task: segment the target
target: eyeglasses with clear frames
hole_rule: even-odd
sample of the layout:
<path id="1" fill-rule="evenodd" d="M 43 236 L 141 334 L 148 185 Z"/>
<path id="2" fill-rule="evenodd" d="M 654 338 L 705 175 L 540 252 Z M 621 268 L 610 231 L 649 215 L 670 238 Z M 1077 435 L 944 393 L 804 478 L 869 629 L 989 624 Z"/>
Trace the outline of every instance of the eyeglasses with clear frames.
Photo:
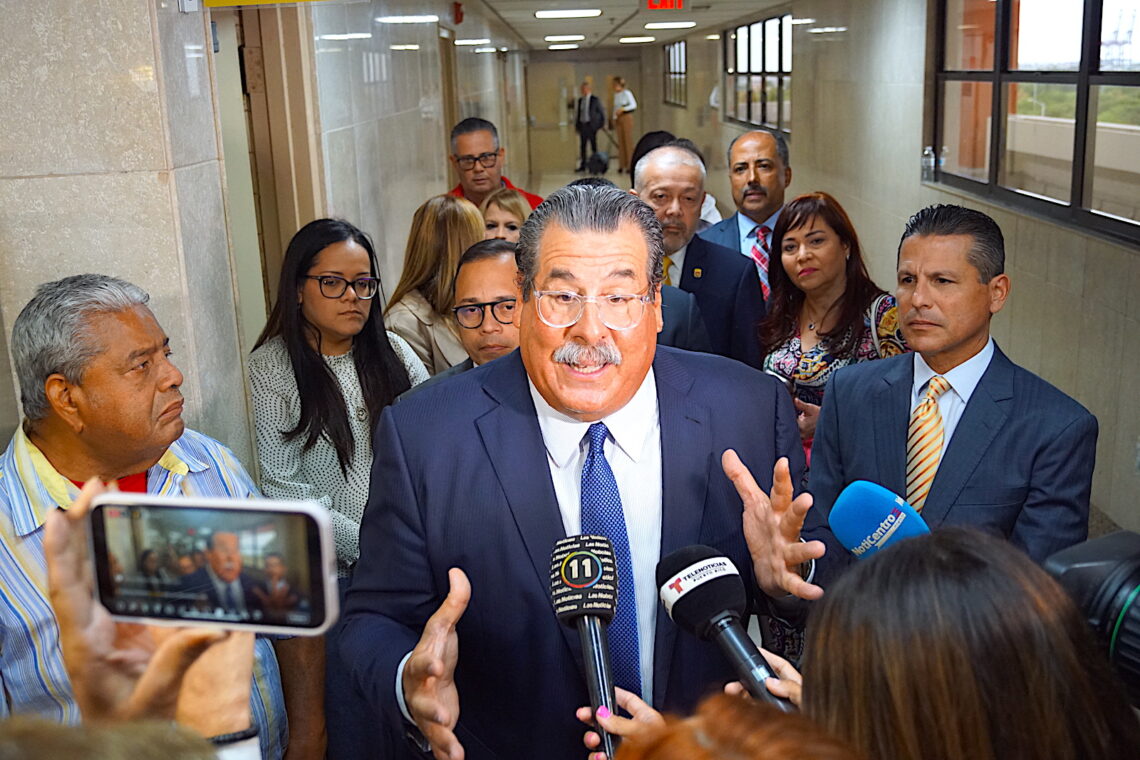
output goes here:
<path id="1" fill-rule="evenodd" d="M 600 320 L 607 328 L 615 330 L 627 330 L 636 327 L 644 316 L 646 305 L 652 301 L 653 296 L 649 294 L 613 294 L 594 296 L 587 296 L 567 291 L 535 291 L 539 317 L 547 325 L 553 328 L 565 328 L 576 324 L 582 317 L 586 303 L 593 303 L 597 308 Z"/>
<path id="2" fill-rule="evenodd" d="M 477 329 L 483 325 L 488 306 L 495 320 L 501 324 L 512 324 L 516 301 L 515 297 L 491 302 L 473 303 L 461 305 L 452 309 L 460 326 L 467 329 Z"/>
<path id="3" fill-rule="evenodd" d="M 477 156 L 467 155 L 454 157 L 459 168 L 466 171 L 472 169 L 477 161 L 485 168 L 491 168 L 495 165 L 499 157 L 498 151 L 481 153 Z"/>
<path id="4" fill-rule="evenodd" d="M 332 299 L 342 298 L 351 283 L 357 297 L 363 300 L 373 299 L 378 289 L 379 279 L 371 277 L 363 277 L 350 281 L 343 277 L 332 275 L 305 275 L 305 279 L 312 279 L 318 281 L 322 296 Z"/>

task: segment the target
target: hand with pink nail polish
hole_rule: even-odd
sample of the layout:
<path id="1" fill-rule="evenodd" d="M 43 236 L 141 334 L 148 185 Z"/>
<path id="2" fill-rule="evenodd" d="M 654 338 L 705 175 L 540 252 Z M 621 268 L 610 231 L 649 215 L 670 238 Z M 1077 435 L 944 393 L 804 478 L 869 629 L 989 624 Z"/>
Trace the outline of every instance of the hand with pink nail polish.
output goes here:
<path id="1" fill-rule="evenodd" d="M 626 718 L 613 714 L 604 705 L 598 709 L 596 719 L 591 707 L 581 707 L 576 712 L 576 717 L 585 724 L 592 726 L 596 723 L 612 735 L 620 737 L 626 741 L 637 741 L 655 733 L 665 727 L 664 717 L 636 695 L 618 687 L 615 692 L 618 705 L 632 717 Z M 584 744 L 589 751 L 588 760 L 607 760 L 604 753 L 595 751 L 600 746 L 601 740 L 597 732 L 590 730 L 584 734 Z"/>

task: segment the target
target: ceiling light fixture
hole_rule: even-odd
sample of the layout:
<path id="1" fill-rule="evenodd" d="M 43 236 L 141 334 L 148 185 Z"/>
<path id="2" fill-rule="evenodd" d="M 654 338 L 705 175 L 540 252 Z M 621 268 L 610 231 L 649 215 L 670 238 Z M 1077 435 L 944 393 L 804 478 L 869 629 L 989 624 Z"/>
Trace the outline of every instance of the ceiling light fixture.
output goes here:
<path id="1" fill-rule="evenodd" d="M 486 45 L 491 41 L 487 38 L 481 38 L 479 39 L 458 39 L 454 41 L 454 45 L 459 46 L 475 46 Z"/>
<path id="2" fill-rule="evenodd" d="M 807 32 L 814 34 L 839 33 L 846 32 L 848 27 L 817 27 L 819 28 L 808 29 Z"/>
<path id="3" fill-rule="evenodd" d="M 654 22 L 645 24 L 643 28 L 650 30 L 662 30 L 685 29 L 696 27 L 696 21 L 677 21 L 675 22 Z"/>
<path id="4" fill-rule="evenodd" d="M 721 38 L 719 34 L 710 34 L 705 36 L 706 41 L 707 40 L 720 40 Z"/>
<path id="5" fill-rule="evenodd" d="M 376 17 L 375 21 L 379 23 L 394 24 L 434 23 L 439 21 L 438 15 L 409 15 L 407 16 L 392 16 Z"/>
<path id="6" fill-rule="evenodd" d="M 578 44 L 553 44 L 548 46 L 548 50 L 571 50 L 580 48 Z"/>
<path id="7" fill-rule="evenodd" d="M 601 9 L 579 9 L 577 10 L 549 10 L 535 11 L 534 16 L 539 19 L 562 19 L 585 18 L 594 18 L 602 15 Z"/>
<path id="8" fill-rule="evenodd" d="M 585 40 L 585 35 L 577 34 L 569 34 L 567 35 L 549 35 L 544 37 L 544 41 L 552 43 L 576 42 Z"/>
<path id="9" fill-rule="evenodd" d="M 623 37 L 619 38 L 619 43 L 626 44 L 632 44 L 653 42 L 656 38 L 652 36 L 632 36 L 630 37 Z"/>
<path id="10" fill-rule="evenodd" d="M 793 25 L 813 24 L 817 21 L 813 18 L 794 18 L 789 22 Z"/>
<path id="11" fill-rule="evenodd" d="M 347 33 L 345 34 L 330 34 L 320 35 L 317 39 L 332 41 L 336 41 L 360 39 L 368 39 L 372 38 L 372 33 Z"/>
<path id="12" fill-rule="evenodd" d="M 390 50 L 397 51 L 418 51 L 421 47 L 417 44 L 398 44 L 396 45 L 390 45 Z"/>

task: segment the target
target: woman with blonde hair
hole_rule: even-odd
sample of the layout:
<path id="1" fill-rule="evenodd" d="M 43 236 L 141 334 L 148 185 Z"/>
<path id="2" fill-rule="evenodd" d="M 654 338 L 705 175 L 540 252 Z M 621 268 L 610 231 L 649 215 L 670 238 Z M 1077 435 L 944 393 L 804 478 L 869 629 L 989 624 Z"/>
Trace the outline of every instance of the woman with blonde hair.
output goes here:
<path id="1" fill-rule="evenodd" d="M 403 272 L 384 314 L 387 328 L 405 339 L 432 375 L 468 359 L 451 315 L 453 280 L 460 256 L 467 248 L 484 238 L 483 221 L 478 209 L 467 200 L 448 195 L 439 195 L 428 200 L 415 211 L 406 247 Z"/>
<path id="2" fill-rule="evenodd" d="M 504 187 L 494 191 L 486 197 L 479 208 L 484 221 L 485 239 L 502 239 L 512 243 L 517 243 L 522 225 L 530 215 L 531 209 L 525 198 L 516 190 Z"/>

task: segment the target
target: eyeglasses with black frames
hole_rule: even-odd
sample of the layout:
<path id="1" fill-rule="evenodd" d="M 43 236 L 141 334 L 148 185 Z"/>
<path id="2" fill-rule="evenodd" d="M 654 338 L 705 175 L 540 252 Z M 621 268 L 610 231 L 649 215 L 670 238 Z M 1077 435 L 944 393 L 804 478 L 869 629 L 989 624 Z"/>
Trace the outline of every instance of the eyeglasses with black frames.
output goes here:
<path id="1" fill-rule="evenodd" d="M 460 169 L 466 171 L 472 169 L 477 161 L 485 168 L 491 168 L 497 163 L 499 156 L 499 151 L 481 153 L 477 156 L 468 155 L 458 156 L 454 156 L 457 164 Z"/>
<path id="2" fill-rule="evenodd" d="M 651 302 L 653 297 L 649 294 L 613 294 L 594 296 L 587 296 L 567 291 L 535 291 L 539 317 L 547 325 L 554 328 L 565 328 L 576 324 L 583 315 L 586 303 L 592 303 L 596 306 L 600 319 L 605 326 L 614 330 L 627 330 L 637 326 L 643 317 L 647 303 Z"/>
<path id="3" fill-rule="evenodd" d="M 351 283 L 357 297 L 363 300 L 371 299 L 376 295 L 379 285 L 379 279 L 372 277 L 361 277 L 351 281 L 345 278 L 334 275 L 304 275 L 306 279 L 318 280 L 321 294 L 325 297 L 332 299 L 342 298 Z"/>
<path id="4" fill-rule="evenodd" d="M 477 329 L 483 324 L 488 307 L 495 320 L 501 324 L 507 325 L 512 323 L 516 302 L 515 298 L 487 302 L 466 304 L 453 308 L 453 312 L 459 325 L 467 329 Z"/>

